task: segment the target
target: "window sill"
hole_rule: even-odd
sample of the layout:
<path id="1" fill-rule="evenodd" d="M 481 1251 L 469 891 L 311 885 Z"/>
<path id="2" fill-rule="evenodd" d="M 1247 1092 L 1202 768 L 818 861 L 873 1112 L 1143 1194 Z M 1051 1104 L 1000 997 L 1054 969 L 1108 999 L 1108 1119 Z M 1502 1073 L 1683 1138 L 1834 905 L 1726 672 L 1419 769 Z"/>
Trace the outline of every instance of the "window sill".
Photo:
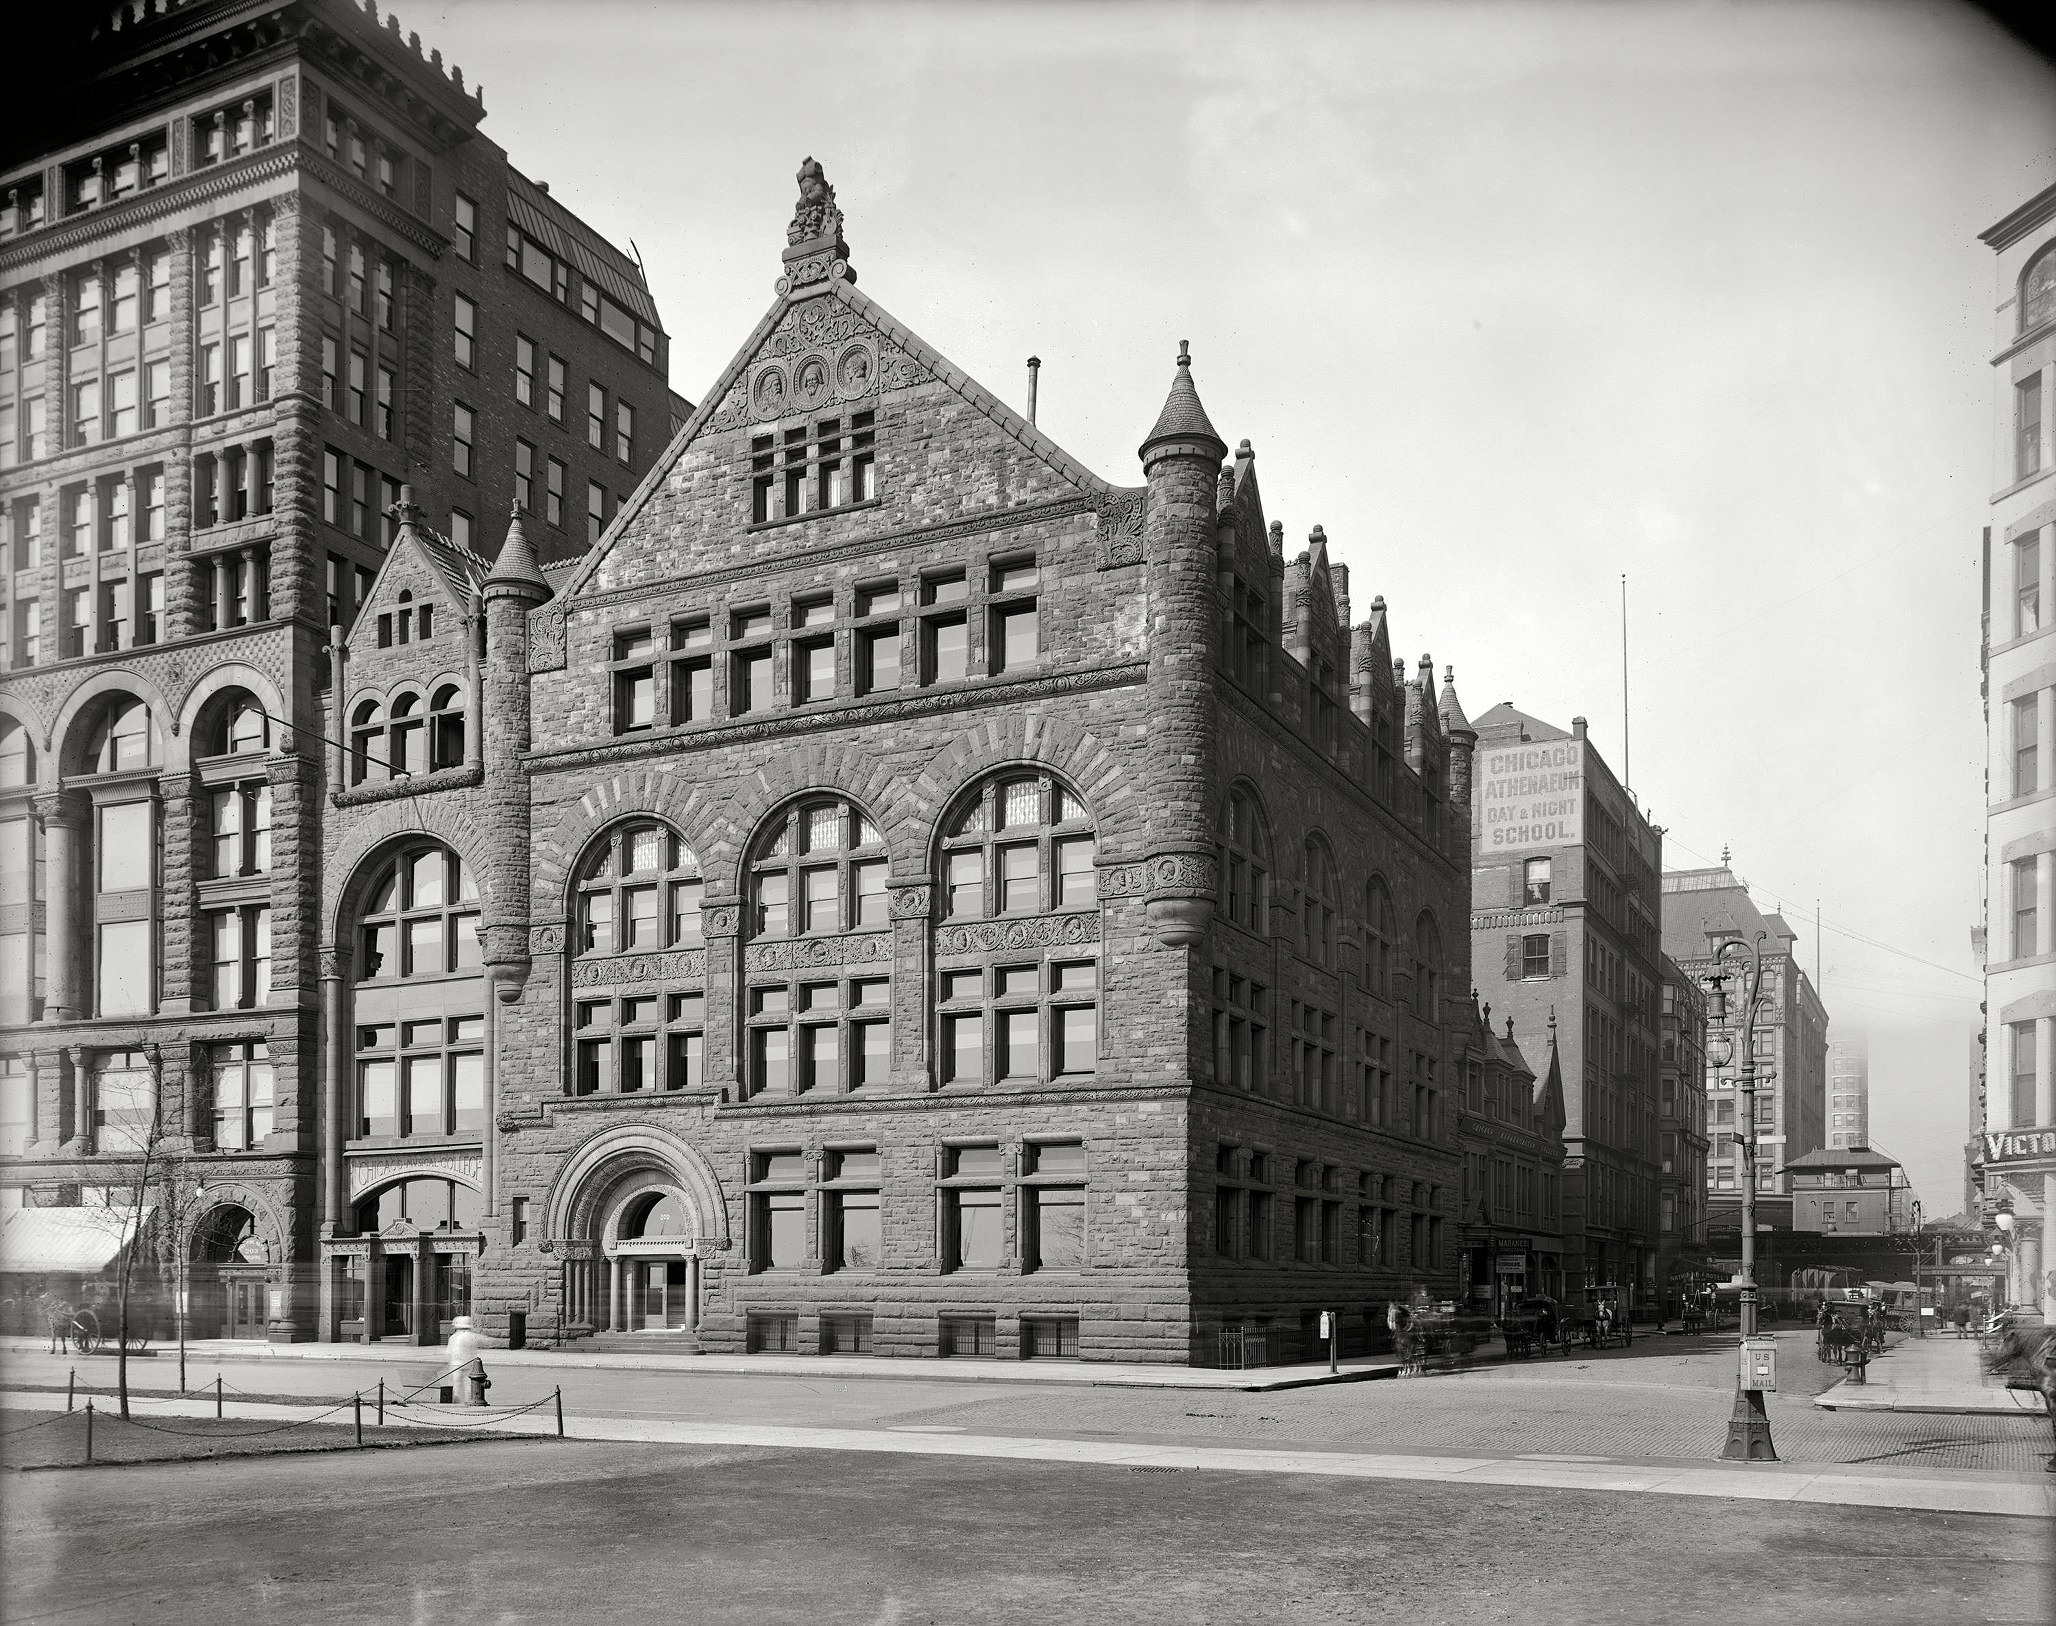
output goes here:
<path id="1" fill-rule="evenodd" d="M 770 531 L 806 523 L 813 520 L 836 517 L 879 508 L 883 499 L 874 497 L 834 507 L 810 510 L 801 514 L 750 522 L 746 527 L 746 534 Z"/>
<path id="2" fill-rule="evenodd" d="M 467 765 L 462 767 L 441 769 L 387 781 L 354 785 L 331 793 L 331 803 L 338 808 L 364 805 L 454 789 L 474 787 L 483 783 L 483 766 Z"/>

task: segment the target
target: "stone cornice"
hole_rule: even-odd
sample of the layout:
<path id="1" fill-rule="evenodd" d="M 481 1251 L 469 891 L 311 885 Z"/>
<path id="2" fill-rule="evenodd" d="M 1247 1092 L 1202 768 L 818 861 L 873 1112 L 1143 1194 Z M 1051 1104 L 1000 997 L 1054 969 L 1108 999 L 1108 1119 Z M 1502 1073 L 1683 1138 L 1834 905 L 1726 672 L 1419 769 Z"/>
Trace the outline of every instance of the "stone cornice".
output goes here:
<path id="1" fill-rule="evenodd" d="M 399 779 L 349 787 L 331 793 L 331 802 L 339 808 L 353 807 L 449 790 L 476 787 L 484 782 L 483 768 L 472 764 L 418 774 Z"/>
<path id="2" fill-rule="evenodd" d="M 538 774 L 609 765 L 646 758 L 836 729 L 848 729 L 949 712 L 969 712 L 1058 695 L 1139 685 L 1147 680 L 1147 662 L 1130 662 L 1080 669 L 1040 677 L 951 687 L 883 700 L 861 700 L 733 723 L 665 729 L 646 736 L 529 754 L 522 762 L 527 773 Z"/>

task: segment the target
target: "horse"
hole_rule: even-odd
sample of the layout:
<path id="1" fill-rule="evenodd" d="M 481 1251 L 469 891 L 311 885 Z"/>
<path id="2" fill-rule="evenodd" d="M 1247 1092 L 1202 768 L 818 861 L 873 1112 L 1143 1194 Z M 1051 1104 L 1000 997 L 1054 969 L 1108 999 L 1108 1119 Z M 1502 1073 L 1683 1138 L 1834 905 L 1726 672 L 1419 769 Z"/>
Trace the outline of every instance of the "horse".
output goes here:
<path id="1" fill-rule="evenodd" d="M 1984 1368 L 1990 1374 L 2009 1373 L 2009 1388 L 2027 1388 L 2042 1395 L 2052 1428 L 2052 1445 L 2056 1445 L 2056 1329 L 2045 1327 L 2005 1327 L 1983 1353 Z M 2056 1474 L 2056 1453 L 2052 1453 L 2046 1470 Z"/>

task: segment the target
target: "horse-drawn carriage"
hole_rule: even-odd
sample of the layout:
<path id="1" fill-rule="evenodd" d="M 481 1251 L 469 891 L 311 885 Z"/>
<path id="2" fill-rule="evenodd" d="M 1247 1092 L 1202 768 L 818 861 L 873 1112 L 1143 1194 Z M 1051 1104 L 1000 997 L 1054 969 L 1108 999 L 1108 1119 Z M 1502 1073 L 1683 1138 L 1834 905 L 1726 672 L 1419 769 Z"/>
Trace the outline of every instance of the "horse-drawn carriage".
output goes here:
<path id="1" fill-rule="evenodd" d="M 1601 1284 L 1585 1288 L 1583 1305 L 1567 1311 L 1563 1319 L 1560 1334 L 1561 1345 L 1566 1355 L 1574 1344 L 1582 1343 L 1591 1349 L 1602 1349 L 1617 1343 L 1625 1348 L 1633 1342 L 1628 1307 L 1622 1288 L 1614 1284 Z"/>
<path id="2" fill-rule="evenodd" d="M 1409 1306 L 1394 1306 L 1387 1317 L 1394 1333 L 1394 1346 L 1409 1374 L 1433 1366 L 1449 1366 L 1468 1357 L 1492 1332 L 1491 1318 L 1462 1310 L 1452 1301 L 1432 1301 L 1419 1294 Z"/>
<path id="3" fill-rule="evenodd" d="M 1821 1362 L 1846 1367 L 1856 1382 L 1863 1381 L 1865 1368 L 1872 1357 L 1883 1352 L 1885 1346 L 1886 1320 L 1882 1305 L 1859 1290 L 1830 1289 L 1823 1297 L 1816 1315 L 1816 1355 Z"/>

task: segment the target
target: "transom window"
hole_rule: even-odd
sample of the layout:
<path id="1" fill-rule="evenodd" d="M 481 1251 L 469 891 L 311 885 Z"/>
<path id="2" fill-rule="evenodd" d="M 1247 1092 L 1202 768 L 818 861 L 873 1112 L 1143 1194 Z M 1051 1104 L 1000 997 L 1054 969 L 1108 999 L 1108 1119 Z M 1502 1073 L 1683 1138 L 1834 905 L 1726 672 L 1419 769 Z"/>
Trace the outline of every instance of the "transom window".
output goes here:
<path id="1" fill-rule="evenodd" d="M 1253 796 L 1240 786 L 1230 793 L 1222 826 L 1222 905 L 1227 921 L 1260 935 L 1264 930 L 1264 895 L 1269 866 L 1269 849 L 1261 811 Z"/>
<path id="2" fill-rule="evenodd" d="M 2028 267 L 2021 281 L 2021 298 L 2020 331 L 2025 333 L 2056 317 L 2056 249 L 2044 249 Z"/>
<path id="3" fill-rule="evenodd" d="M 751 936 L 761 938 L 813 935 L 885 926 L 888 919 L 886 884 L 887 860 L 881 832 L 869 816 L 853 803 L 830 798 L 796 804 L 777 816 L 758 842 L 758 855 L 751 864 Z"/>
<path id="4" fill-rule="evenodd" d="M 950 822 L 943 844 L 944 912 L 949 919 L 971 919 L 1090 907 L 1096 903 L 1096 839 L 1085 803 L 1072 789 L 1045 775 L 990 779 L 975 790 Z"/>
<path id="5" fill-rule="evenodd" d="M 577 1001 L 574 1012 L 573 1093 L 583 1095 L 697 1088 L 704 1083 L 705 998 L 702 992 L 663 992 L 640 990 Z"/>
<path id="6" fill-rule="evenodd" d="M 369 887 L 360 930 L 358 981 L 377 981 L 475 971 L 482 963 L 478 940 L 479 896 L 474 876 L 456 854 L 440 844 L 409 848 L 383 867 Z"/>
<path id="7" fill-rule="evenodd" d="M 654 823 L 635 823 L 612 830 L 589 859 L 579 882 L 578 954 L 606 954 L 701 945 L 703 884 L 696 856 L 674 832 Z"/>
<path id="8" fill-rule="evenodd" d="M 890 977 L 881 974 L 825 980 L 793 979 L 776 982 L 753 980 L 747 991 L 745 1088 L 748 1095 L 821 1095 L 860 1090 L 883 1083 L 890 1066 Z"/>
<path id="9" fill-rule="evenodd" d="M 1096 959 L 1070 959 L 960 967 L 946 964 L 938 972 L 941 1015 L 938 1053 L 941 1081 L 946 1084 L 1028 1083 L 1067 1077 L 1086 1077 L 1096 1072 L 1099 967 Z"/>
<path id="10" fill-rule="evenodd" d="M 485 1114 L 484 1017 L 477 1014 L 360 1022 L 356 1035 L 359 1120 L 359 1137 L 475 1136 L 483 1131 Z"/>

